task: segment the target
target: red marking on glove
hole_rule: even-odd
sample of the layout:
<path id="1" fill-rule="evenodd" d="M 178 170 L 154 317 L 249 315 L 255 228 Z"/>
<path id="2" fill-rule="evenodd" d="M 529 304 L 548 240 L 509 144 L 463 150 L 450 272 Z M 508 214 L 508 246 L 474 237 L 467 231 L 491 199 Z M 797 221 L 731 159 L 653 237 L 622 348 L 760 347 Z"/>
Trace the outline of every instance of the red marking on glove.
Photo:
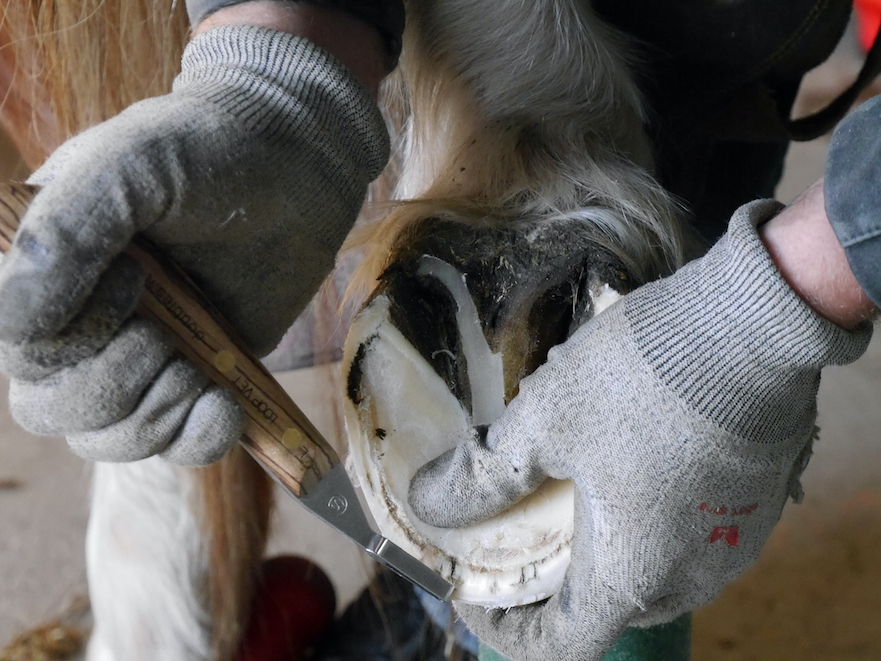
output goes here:
<path id="1" fill-rule="evenodd" d="M 702 502 L 699 506 L 699 510 L 708 513 L 722 516 L 730 514 L 735 516 L 746 515 L 750 515 L 759 508 L 759 504 L 755 503 L 747 506 L 734 506 L 730 508 L 725 506 L 716 508 L 709 506 L 706 502 Z"/>
<path id="2" fill-rule="evenodd" d="M 734 526 L 730 527 L 726 526 L 720 526 L 715 528 L 714 528 L 710 535 L 709 543 L 713 543 L 723 539 L 729 546 L 737 546 L 739 543 L 739 533 L 738 526 Z"/>

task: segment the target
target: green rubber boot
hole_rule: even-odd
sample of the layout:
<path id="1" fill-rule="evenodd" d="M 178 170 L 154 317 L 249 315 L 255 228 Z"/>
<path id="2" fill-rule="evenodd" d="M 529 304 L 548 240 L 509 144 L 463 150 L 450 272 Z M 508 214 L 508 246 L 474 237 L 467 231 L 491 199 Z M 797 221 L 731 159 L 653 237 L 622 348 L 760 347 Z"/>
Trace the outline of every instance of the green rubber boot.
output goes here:
<path id="1" fill-rule="evenodd" d="M 623 633 L 614 647 L 608 652 L 602 661 L 688 661 L 690 654 L 691 613 L 684 615 L 670 623 L 644 629 L 630 628 Z M 480 644 L 479 661 L 510 661 L 487 646 Z"/>

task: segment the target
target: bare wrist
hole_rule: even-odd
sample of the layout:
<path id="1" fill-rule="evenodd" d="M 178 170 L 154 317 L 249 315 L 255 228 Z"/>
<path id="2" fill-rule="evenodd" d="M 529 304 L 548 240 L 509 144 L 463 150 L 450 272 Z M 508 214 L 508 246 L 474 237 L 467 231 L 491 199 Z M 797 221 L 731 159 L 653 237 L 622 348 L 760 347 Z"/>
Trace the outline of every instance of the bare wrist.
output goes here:
<path id="1" fill-rule="evenodd" d="M 759 233 L 773 261 L 791 288 L 819 314 L 842 327 L 851 328 L 868 318 L 877 310 L 857 281 L 850 269 L 845 252 L 839 243 L 826 216 L 823 197 L 823 183 L 821 179 L 777 216 L 760 228 Z"/>
<path id="2" fill-rule="evenodd" d="M 341 61 L 375 98 L 384 73 L 384 46 L 380 34 L 374 27 L 342 10 L 311 5 L 283 3 L 272 0 L 253 0 L 221 9 L 209 15 L 194 28 L 193 33 L 197 35 L 209 29 L 225 25 L 251 25 L 273 29 L 300 36 L 325 49 Z"/>

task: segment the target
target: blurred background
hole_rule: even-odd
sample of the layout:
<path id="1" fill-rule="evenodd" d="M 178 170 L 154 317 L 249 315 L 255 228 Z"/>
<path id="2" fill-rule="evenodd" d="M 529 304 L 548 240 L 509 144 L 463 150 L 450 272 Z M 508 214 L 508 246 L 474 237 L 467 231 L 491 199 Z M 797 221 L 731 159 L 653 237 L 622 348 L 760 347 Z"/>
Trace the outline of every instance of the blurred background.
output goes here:
<path id="1" fill-rule="evenodd" d="M 852 366 L 825 369 L 820 396 L 820 440 L 803 480 L 806 496 L 803 504 L 789 506 L 757 565 L 723 593 L 714 604 L 694 614 L 693 660 L 881 660 L 881 338 L 876 338 L 865 356 Z M 88 628 L 87 592 L 83 548 L 87 518 L 90 466 L 69 452 L 63 440 L 33 437 L 15 427 L 4 407 L 0 407 L 0 661 L 13 658 L 2 651 L 14 636 L 47 622 L 62 621 Z M 280 495 L 270 553 L 291 552 L 306 555 L 323 567 L 334 581 L 339 603 L 345 604 L 362 588 L 370 568 L 355 546 L 327 529 L 286 496 Z M 820 108 L 855 77 L 862 59 L 855 28 L 828 63 L 811 73 L 803 84 L 796 114 Z M 336 427 L 324 403 L 335 380 L 324 367 L 281 375 L 281 382 L 322 431 L 332 438 Z M 828 138 L 792 145 L 778 198 L 787 203 L 822 174 Z M 27 175 L 10 143 L 0 134 L 0 180 L 21 179 Z M 0 395 L 5 403 L 6 383 L 1 382 Z"/>

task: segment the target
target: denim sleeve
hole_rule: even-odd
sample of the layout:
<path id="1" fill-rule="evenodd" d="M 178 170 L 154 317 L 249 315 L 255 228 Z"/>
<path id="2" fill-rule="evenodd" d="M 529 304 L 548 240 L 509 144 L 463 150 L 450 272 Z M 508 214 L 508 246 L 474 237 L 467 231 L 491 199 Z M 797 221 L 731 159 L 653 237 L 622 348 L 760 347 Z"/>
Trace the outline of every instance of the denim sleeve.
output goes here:
<path id="1" fill-rule="evenodd" d="M 387 71 L 394 69 L 400 56 L 405 18 L 403 0 L 285 0 L 293 4 L 307 4 L 339 9 L 347 12 L 375 27 L 382 37 L 386 48 L 386 63 Z M 248 0 L 186 0 L 186 5 L 191 24 L 195 26 L 208 15 L 222 8 L 246 2 Z"/>
<path id="2" fill-rule="evenodd" d="M 833 135 L 827 162 L 824 187 L 826 211 L 836 235 L 844 249 L 852 271 L 862 287 L 875 304 L 881 306 L 881 97 L 876 97 L 864 104 L 841 123 Z"/>

